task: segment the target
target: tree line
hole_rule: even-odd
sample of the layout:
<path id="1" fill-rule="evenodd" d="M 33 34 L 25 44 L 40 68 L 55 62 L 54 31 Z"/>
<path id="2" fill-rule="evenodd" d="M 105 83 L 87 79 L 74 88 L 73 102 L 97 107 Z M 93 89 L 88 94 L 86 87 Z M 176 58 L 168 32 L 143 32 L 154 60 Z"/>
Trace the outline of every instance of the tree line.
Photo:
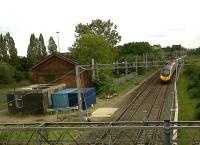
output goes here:
<path id="1" fill-rule="evenodd" d="M 51 54 L 55 52 L 57 52 L 57 46 L 52 36 L 49 39 L 47 49 L 44 42 L 44 39 L 42 33 L 41 35 L 40 33 L 39 38 L 36 38 L 34 34 L 31 34 L 30 38 L 30 42 L 28 46 L 27 53 L 27 59 L 28 57 L 31 61 L 32 59 L 33 64 L 35 64 L 42 60 L 43 59 L 49 54 Z M 48 48 L 48 53 L 47 51 Z"/>
<path id="2" fill-rule="evenodd" d="M 44 42 L 44 39 L 42 34 L 41 33 L 37 39 L 34 34 L 31 34 L 30 39 L 30 41 L 27 50 L 27 56 L 22 57 L 17 55 L 17 48 L 15 47 L 15 43 L 13 38 L 12 37 L 9 32 L 5 34 L 7 35 L 0 34 L 0 75 L 1 81 L 0 79 L 0 84 L 7 84 L 11 83 L 15 81 L 20 81 L 24 79 L 32 80 L 31 79 L 31 75 L 29 71 L 32 66 L 40 61 L 46 57 L 46 56 L 55 52 L 57 52 L 57 46 L 52 36 L 49 39 L 47 49 Z"/>
<path id="3" fill-rule="evenodd" d="M 97 19 L 85 24 L 79 23 L 75 28 L 75 41 L 69 49 L 70 55 L 78 60 L 82 64 L 90 64 L 93 57 L 96 63 L 102 64 L 111 63 L 118 61 L 120 62 L 129 61 L 135 61 L 135 56 L 141 56 L 145 53 L 150 53 L 160 57 L 164 53 L 172 53 L 179 50 L 185 50 L 185 48 L 180 45 L 174 45 L 171 47 L 163 47 L 163 48 L 159 45 L 155 45 L 151 46 L 148 42 L 132 42 L 121 45 L 116 45 L 121 41 L 121 37 L 117 29 L 117 25 L 116 25 L 110 20 L 105 21 Z M 40 61 L 50 54 L 57 51 L 57 46 L 52 36 L 51 38 L 50 36 L 47 47 L 45 46 L 44 39 L 42 34 L 40 34 L 38 39 L 34 34 L 31 34 L 29 44 L 27 50 L 27 57 L 21 57 L 17 56 L 17 50 L 15 46 L 14 40 L 8 32 L 5 36 L 0 35 L 0 61 L 12 66 L 17 70 L 14 74 L 18 80 L 25 78 L 29 78 L 29 70 L 32 66 Z M 110 77 L 112 73 L 113 72 L 105 70 L 100 73 L 100 77 L 105 79 Z M 24 73 L 21 78 L 16 74 Z"/>

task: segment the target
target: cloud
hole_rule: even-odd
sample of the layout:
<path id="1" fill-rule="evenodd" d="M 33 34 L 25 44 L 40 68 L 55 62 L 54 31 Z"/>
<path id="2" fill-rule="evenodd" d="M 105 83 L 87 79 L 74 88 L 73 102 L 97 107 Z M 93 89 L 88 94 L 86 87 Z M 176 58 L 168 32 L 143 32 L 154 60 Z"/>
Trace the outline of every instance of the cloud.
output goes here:
<path id="1" fill-rule="evenodd" d="M 172 28 L 168 29 L 169 31 L 176 32 L 183 32 L 187 30 L 184 28 L 180 28 L 182 27 L 178 28 Z"/>
<path id="2" fill-rule="evenodd" d="M 150 34 L 146 36 L 149 37 L 154 37 L 159 38 L 168 37 L 168 35 L 163 33 L 156 33 L 154 34 Z"/>
<path id="3" fill-rule="evenodd" d="M 5 36 L 6 33 L 11 31 L 9 27 L 4 26 L 0 26 L 0 34 L 4 34 Z"/>

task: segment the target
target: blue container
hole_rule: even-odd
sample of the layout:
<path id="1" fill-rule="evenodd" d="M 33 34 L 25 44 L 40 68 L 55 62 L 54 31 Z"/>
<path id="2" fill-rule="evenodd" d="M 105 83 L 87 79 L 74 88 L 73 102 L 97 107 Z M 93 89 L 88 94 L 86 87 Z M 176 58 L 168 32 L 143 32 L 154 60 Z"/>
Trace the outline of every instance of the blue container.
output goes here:
<path id="1" fill-rule="evenodd" d="M 83 91 L 82 97 L 83 103 L 83 109 L 89 108 L 92 104 L 96 104 L 96 92 L 94 88 L 85 88 Z"/>
<path id="2" fill-rule="evenodd" d="M 69 99 L 68 94 L 76 90 L 74 89 L 66 89 L 61 91 L 60 91 L 52 94 L 52 103 L 53 101 L 52 105 L 53 103 L 53 108 L 64 108 L 69 107 Z"/>
<path id="3" fill-rule="evenodd" d="M 78 92 L 76 88 L 72 88 L 74 89 L 66 89 L 62 91 L 55 93 L 52 96 L 53 108 L 62 108 L 78 106 Z M 91 105 L 96 103 L 96 92 L 95 88 L 85 88 L 81 90 L 82 99 L 82 103 L 83 109 L 89 108 Z"/>

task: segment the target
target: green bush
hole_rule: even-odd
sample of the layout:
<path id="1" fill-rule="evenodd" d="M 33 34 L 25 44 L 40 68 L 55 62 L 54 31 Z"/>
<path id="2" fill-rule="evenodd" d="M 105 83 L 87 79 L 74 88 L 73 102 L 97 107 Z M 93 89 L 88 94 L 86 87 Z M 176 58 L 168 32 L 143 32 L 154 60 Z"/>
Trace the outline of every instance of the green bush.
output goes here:
<path id="1" fill-rule="evenodd" d="M 197 87 L 192 87 L 192 88 L 188 90 L 189 94 L 191 94 L 191 96 L 189 97 L 194 98 L 199 97 L 199 91 Z"/>
<path id="2" fill-rule="evenodd" d="M 111 94 L 109 93 L 114 92 L 115 86 L 113 84 L 113 75 L 111 71 L 109 70 L 105 71 L 105 70 L 102 71 L 101 69 L 101 72 L 99 73 L 100 77 L 99 75 L 99 80 L 95 80 L 94 79 L 93 84 L 97 90 L 97 95 L 99 91 L 100 92 L 103 92 L 107 94 Z"/>
<path id="3" fill-rule="evenodd" d="M 21 71 L 15 70 L 14 75 L 14 79 L 18 82 L 24 79 L 24 75 Z"/>
<path id="4" fill-rule="evenodd" d="M 187 90 L 189 93 L 191 98 L 193 98 L 200 97 L 200 80 L 199 82 L 200 78 L 200 69 L 199 65 L 195 64 L 196 65 L 193 65 L 185 67 L 184 73 L 188 76 L 190 81 L 188 82 L 187 86 Z"/>
<path id="5" fill-rule="evenodd" d="M 146 68 L 142 67 L 139 67 L 138 70 L 138 75 L 144 75 L 146 71 Z"/>
<path id="6" fill-rule="evenodd" d="M 195 116 L 198 121 L 200 118 L 200 103 L 198 103 L 196 107 L 197 112 Z"/>
<path id="7" fill-rule="evenodd" d="M 2 62 L 0 62 L 0 84 L 8 84 L 13 82 L 14 81 L 15 69 L 13 67 L 6 63 Z"/>

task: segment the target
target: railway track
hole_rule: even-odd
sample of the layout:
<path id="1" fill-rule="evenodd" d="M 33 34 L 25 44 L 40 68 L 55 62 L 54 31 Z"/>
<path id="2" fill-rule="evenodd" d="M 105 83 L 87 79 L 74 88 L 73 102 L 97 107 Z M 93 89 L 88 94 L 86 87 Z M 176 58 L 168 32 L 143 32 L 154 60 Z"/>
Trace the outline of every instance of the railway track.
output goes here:
<path id="1" fill-rule="evenodd" d="M 153 91 L 150 96 L 149 96 L 151 100 L 153 100 L 149 108 L 148 107 L 147 115 L 147 119 L 151 121 L 161 120 L 160 119 L 160 118 L 163 107 L 165 100 L 166 93 L 168 89 L 169 84 L 168 84 L 164 86 L 160 85 L 155 85 L 151 91 L 156 89 L 160 91 Z M 129 132 L 129 135 L 132 136 L 133 136 L 132 142 L 135 144 L 135 140 L 137 142 L 143 142 L 146 140 L 143 138 L 147 137 L 154 141 L 156 134 L 156 133 L 157 132 L 153 131 L 148 132 L 148 133 L 142 130 L 141 130 L 136 133 L 137 132 Z M 119 140 L 120 141 L 121 139 L 119 138 L 123 138 L 128 135 L 124 134 L 122 136 L 123 131 L 121 131 L 116 137 L 115 135 L 114 144 L 117 142 L 117 144 L 120 144 Z M 136 112 L 135 111 L 130 115 L 129 119 L 131 122 L 132 118 Z M 159 83 L 159 80 L 155 81 L 158 83 Z M 139 106 L 138 109 L 136 110 L 139 110 Z M 141 103 L 143 103 L 142 101 Z"/>
<path id="2" fill-rule="evenodd" d="M 147 113 L 147 117 L 149 121 L 159 121 L 160 119 L 163 108 L 165 101 L 166 95 L 169 85 L 168 83 L 167 85 L 163 86 L 156 96 L 152 103 L 152 104 Z M 158 131 L 154 130 L 149 130 L 148 132 L 141 130 L 137 133 L 135 141 L 136 140 L 140 142 L 142 142 L 142 141 L 149 145 L 154 144 L 154 143 L 156 136 L 156 132 Z"/>
<path id="3" fill-rule="evenodd" d="M 165 100 L 166 94 L 168 90 L 168 84 L 164 85 L 161 85 L 158 76 L 159 76 L 159 72 L 158 71 L 155 75 L 150 78 L 145 82 L 139 88 L 133 92 L 131 96 L 128 100 L 130 104 L 125 104 L 121 112 L 117 117 L 112 120 L 115 121 L 133 121 L 135 120 L 134 116 L 137 114 L 142 114 L 143 109 L 145 105 L 147 111 L 147 116 L 148 120 L 153 121 L 160 120 L 160 116 L 161 116 Z M 99 131 L 90 133 L 89 138 L 85 144 L 92 144 L 97 145 L 102 144 L 103 140 L 107 140 L 105 139 L 108 138 L 108 133 L 109 135 L 110 140 L 112 140 L 112 144 L 124 144 L 132 142 L 132 144 L 137 144 L 137 142 L 141 142 L 144 141 L 144 138 L 151 138 L 150 144 L 153 142 L 156 137 L 156 130 L 153 130 L 149 132 L 141 131 L 143 130 L 131 131 L 127 132 L 123 130 L 119 131 L 113 130 L 101 130 L 103 131 Z M 149 102 L 148 104 L 147 106 L 147 102 Z M 146 102 L 146 107 L 145 104 Z"/>

